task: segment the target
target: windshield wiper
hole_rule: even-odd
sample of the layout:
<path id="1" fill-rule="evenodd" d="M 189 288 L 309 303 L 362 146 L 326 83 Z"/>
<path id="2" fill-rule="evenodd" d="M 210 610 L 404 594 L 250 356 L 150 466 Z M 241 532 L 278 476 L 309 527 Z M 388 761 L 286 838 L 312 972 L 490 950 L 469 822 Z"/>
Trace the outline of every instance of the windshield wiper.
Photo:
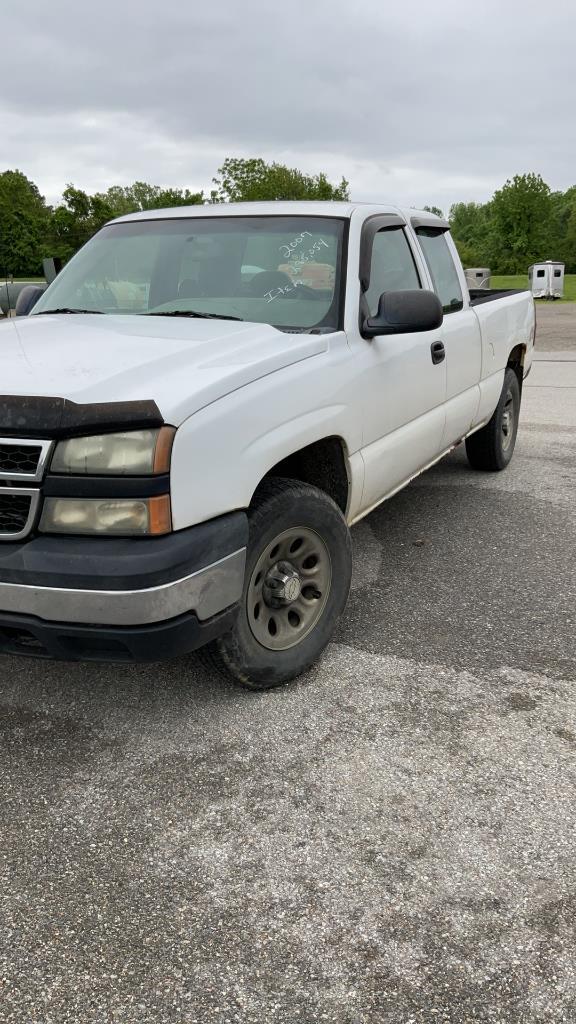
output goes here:
<path id="1" fill-rule="evenodd" d="M 63 314 L 91 314 L 104 315 L 102 311 L 99 310 L 65 307 L 46 310 L 43 310 L 33 315 Z"/>
<path id="2" fill-rule="evenodd" d="M 216 319 L 236 321 L 243 321 L 242 317 L 214 313 L 210 313 L 191 310 L 176 310 L 172 311 L 151 312 L 140 315 L 152 316 L 175 317 L 184 317 L 197 318 Z"/>

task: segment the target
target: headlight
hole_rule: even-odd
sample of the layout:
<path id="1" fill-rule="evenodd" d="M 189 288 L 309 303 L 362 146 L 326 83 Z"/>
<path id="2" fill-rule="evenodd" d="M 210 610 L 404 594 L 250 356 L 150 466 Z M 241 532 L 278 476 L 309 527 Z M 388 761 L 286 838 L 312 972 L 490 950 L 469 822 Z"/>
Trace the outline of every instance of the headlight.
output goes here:
<path id="1" fill-rule="evenodd" d="M 144 499 L 115 499 L 45 498 L 39 529 L 44 533 L 130 535 L 162 535 L 171 531 L 170 499 L 168 495 Z"/>
<path id="2" fill-rule="evenodd" d="M 164 427 L 160 429 L 147 429 L 68 439 L 57 444 L 52 460 L 51 469 L 53 473 L 133 476 L 165 473 L 169 471 L 171 451 L 175 430 L 171 427 Z"/>

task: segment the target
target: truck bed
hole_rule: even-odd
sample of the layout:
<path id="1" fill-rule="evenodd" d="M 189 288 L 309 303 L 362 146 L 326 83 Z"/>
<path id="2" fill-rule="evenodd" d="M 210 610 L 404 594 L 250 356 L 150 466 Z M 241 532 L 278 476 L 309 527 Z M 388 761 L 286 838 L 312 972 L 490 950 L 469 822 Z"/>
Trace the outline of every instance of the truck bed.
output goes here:
<path id="1" fill-rule="evenodd" d="M 480 325 L 482 344 L 482 380 L 486 379 L 496 373 L 503 373 L 510 353 L 517 346 L 525 346 L 524 373 L 528 371 L 532 358 L 534 322 L 534 303 L 530 291 L 521 289 L 505 290 L 476 290 L 477 298 L 472 291 L 471 300 L 474 312 Z"/>
<path id="2" fill-rule="evenodd" d="M 469 289 L 470 301 L 470 305 L 473 306 L 492 301 L 503 297 L 530 291 L 528 287 L 524 289 Z"/>

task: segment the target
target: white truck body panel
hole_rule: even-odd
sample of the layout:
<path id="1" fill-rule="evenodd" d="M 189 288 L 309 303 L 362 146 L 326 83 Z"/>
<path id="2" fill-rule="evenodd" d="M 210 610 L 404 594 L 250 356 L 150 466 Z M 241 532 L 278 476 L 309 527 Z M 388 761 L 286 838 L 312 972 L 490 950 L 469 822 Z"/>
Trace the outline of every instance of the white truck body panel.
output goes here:
<path id="1" fill-rule="evenodd" d="M 147 395 L 155 400 L 167 423 L 178 426 L 195 411 L 234 390 L 326 349 L 326 337 L 310 335 L 289 335 L 266 325 L 215 321 L 194 321 L 140 317 L 79 315 L 71 317 L 45 315 L 41 318 L 32 317 L 18 318 L 8 325 L 2 338 L 3 394 L 57 395 L 81 403 L 126 401 Z"/>

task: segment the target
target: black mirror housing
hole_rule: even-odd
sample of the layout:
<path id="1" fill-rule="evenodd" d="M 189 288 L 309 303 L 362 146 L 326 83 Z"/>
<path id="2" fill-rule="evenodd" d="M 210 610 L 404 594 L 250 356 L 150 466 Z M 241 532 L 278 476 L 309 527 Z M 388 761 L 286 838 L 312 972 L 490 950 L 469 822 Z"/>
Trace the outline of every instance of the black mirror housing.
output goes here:
<path id="1" fill-rule="evenodd" d="M 365 318 L 362 333 L 367 338 L 385 335 L 431 331 L 440 327 L 443 321 L 443 310 L 440 301 L 434 292 L 427 290 L 385 291 L 380 297 L 376 316 Z"/>
<path id="2" fill-rule="evenodd" d="M 27 285 L 20 292 L 16 300 L 15 309 L 15 315 L 18 317 L 23 316 L 27 316 L 45 291 L 45 286 Z"/>
<path id="3" fill-rule="evenodd" d="M 58 257 L 52 257 L 43 259 L 43 271 L 47 284 L 51 284 L 52 282 L 60 272 L 62 268 L 62 259 Z"/>

